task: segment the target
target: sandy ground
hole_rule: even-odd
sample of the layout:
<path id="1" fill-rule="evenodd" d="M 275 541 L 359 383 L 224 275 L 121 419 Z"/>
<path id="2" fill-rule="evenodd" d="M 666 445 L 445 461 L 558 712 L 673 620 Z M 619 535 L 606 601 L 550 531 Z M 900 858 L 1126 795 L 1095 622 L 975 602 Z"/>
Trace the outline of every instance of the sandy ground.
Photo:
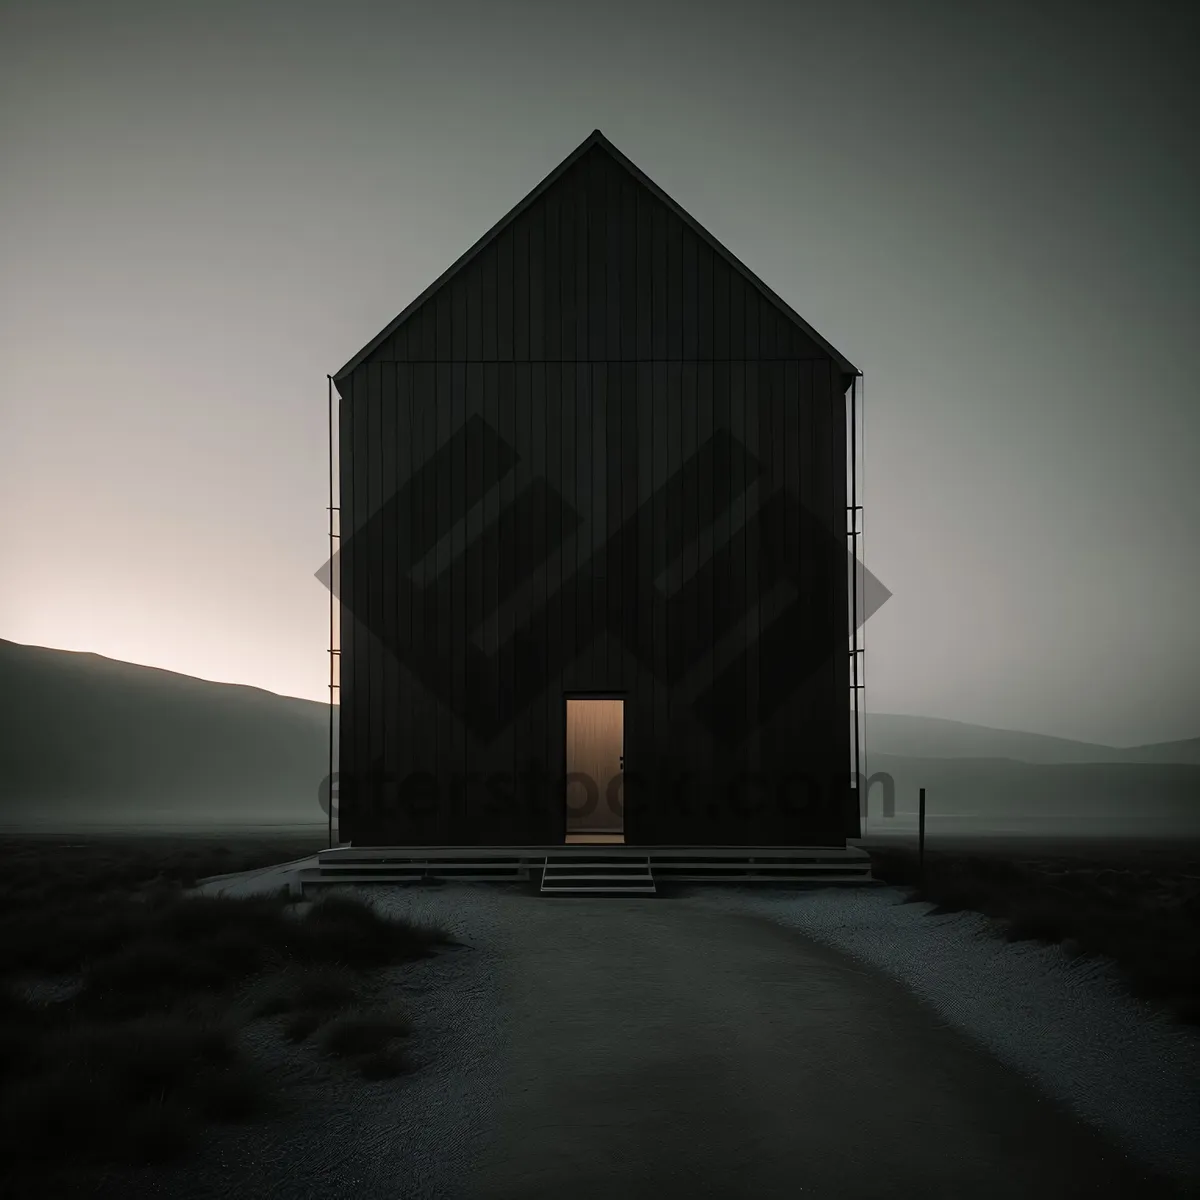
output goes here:
<path id="1" fill-rule="evenodd" d="M 442 888 L 377 888 L 368 892 L 385 911 L 442 921 L 468 943 L 435 959 L 384 972 L 379 996 L 407 1007 L 416 1020 L 416 1074 L 399 1080 L 365 1083 L 306 1048 L 287 1045 L 268 1021 L 251 1029 L 249 1049 L 284 1080 L 292 1111 L 262 1125 L 216 1131 L 196 1158 L 169 1170 L 111 1174 L 87 1188 L 98 1198 L 200 1200 L 232 1194 L 367 1200 L 449 1197 L 480 1200 L 623 1196 L 925 1198 L 1172 1196 L 1180 1193 L 1052 1094 L 969 1033 L 960 1011 L 936 998 L 973 991 L 946 963 L 973 968 L 972 932 L 962 923 L 925 917 L 891 888 L 758 894 L 713 889 L 678 898 L 544 898 L 506 887 L 448 885 Z M 992 940 L 990 961 L 990 1008 L 1020 1011 L 1023 990 L 1047 973 L 1030 955 Z M 242 892 L 277 887 L 284 875 L 268 871 L 207 886 Z M 922 970 L 870 961 L 907 939 L 917 947 Z M 1152 1098 L 1138 1122 L 1187 1115 Z M 1008 997 L 996 963 L 1017 963 Z M 1010 1038 L 1033 1031 L 1037 1022 L 1009 1020 Z M 1127 1060 L 1138 1045 L 1115 1047 Z"/>

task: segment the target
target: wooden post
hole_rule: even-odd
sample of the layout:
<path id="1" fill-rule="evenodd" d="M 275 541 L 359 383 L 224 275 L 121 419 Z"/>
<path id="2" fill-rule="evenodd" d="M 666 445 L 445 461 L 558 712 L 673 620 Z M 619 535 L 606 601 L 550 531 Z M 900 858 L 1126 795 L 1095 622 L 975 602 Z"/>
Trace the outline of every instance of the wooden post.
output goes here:
<path id="1" fill-rule="evenodd" d="M 333 792 L 335 715 L 334 710 L 334 688 L 335 678 L 340 685 L 340 672 L 335 676 L 335 671 L 339 668 L 334 651 L 337 644 L 335 628 L 336 601 L 334 585 L 334 462 L 333 433 L 334 409 L 332 377 L 327 375 L 328 385 L 329 481 L 329 499 L 328 522 L 330 558 L 329 599 L 330 633 L 329 654 L 330 679 L 329 694 L 328 767 L 329 792 L 328 797 L 328 846 L 333 849 Z"/>
<path id="2" fill-rule="evenodd" d="M 923 880 L 923 868 L 925 837 L 926 795 L 926 790 L 922 787 L 919 792 L 919 830 L 918 853 L 918 868 Z"/>

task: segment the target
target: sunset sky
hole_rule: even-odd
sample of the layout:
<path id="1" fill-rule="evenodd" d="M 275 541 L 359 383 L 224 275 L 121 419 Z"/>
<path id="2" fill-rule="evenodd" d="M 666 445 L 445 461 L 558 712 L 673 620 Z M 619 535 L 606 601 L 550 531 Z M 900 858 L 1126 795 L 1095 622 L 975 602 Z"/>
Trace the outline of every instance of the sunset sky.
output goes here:
<path id="1" fill-rule="evenodd" d="M 338 369 L 596 127 L 866 373 L 866 564 L 894 594 L 867 626 L 867 706 L 1121 744 L 1200 736 L 1200 412 L 1195 355 L 1200 323 L 1200 113 L 1193 69 L 1200 15 L 1197 4 L 803 2 L 722 4 L 610 3 L 197 3 L 34 0 L 0 7 L 0 637 L 104 655 L 315 699 L 327 699 L 328 595 L 313 575 L 327 557 L 327 374 Z"/>

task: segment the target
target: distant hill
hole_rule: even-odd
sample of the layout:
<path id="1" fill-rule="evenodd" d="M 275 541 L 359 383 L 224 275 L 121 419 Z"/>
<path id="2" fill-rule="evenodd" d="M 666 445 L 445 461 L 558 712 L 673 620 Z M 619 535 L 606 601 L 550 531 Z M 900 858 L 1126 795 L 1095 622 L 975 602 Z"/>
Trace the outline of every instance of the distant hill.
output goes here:
<path id="1" fill-rule="evenodd" d="M 324 821 L 318 791 L 328 771 L 328 706 L 247 686 L 219 683 L 90 654 L 0 641 L 0 822 L 6 825 L 68 821 L 105 822 L 269 824 Z"/>
<path id="2" fill-rule="evenodd" d="M 0 825 L 79 824 L 321 824 L 325 819 L 318 795 L 328 769 L 328 706 L 243 685 L 217 683 L 95 655 L 0 641 Z M 935 718 L 871 713 L 866 716 L 865 766 L 869 775 L 889 774 L 897 814 L 914 813 L 918 788 L 926 786 L 930 816 L 977 821 L 1061 821 L 1075 829 L 1094 821 L 1193 823 L 1200 814 L 1200 739 L 1122 749 Z M 881 812 L 884 787 L 879 779 L 871 792 L 871 816 Z"/>
<path id="3" fill-rule="evenodd" d="M 1126 761 L 1152 763 L 1187 763 L 1200 765 L 1200 737 L 1161 743 L 1153 743 L 1130 748 L 1125 751 Z"/>
<path id="4" fill-rule="evenodd" d="M 1027 763 L 1061 764 L 1072 763 L 1167 763 L 1200 764 L 1200 738 L 1126 748 L 1084 742 L 1025 732 L 981 726 L 941 718 L 883 713 L 867 713 L 865 717 L 864 746 L 869 752 L 920 758 L 981 758 L 1011 759 Z"/>
<path id="5" fill-rule="evenodd" d="M 931 832 L 1031 832 L 1070 836 L 1109 834 L 1119 836 L 1142 834 L 1200 836 L 1200 739 L 1122 748 L 914 715 L 868 713 L 865 718 L 863 769 L 870 783 L 867 829 L 871 836 L 912 828 L 922 787 L 926 790 L 927 829 Z"/>
<path id="6" fill-rule="evenodd" d="M 1028 763 L 1011 758 L 915 757 L 877 753 L 867 748 L 864 774 L 869 786 L 869 825 L 875 832 L 886 832 L 888 797 L 897 823 L 911 823 L 917 812 L 920 788 L 926 788 L 927 821 L 929 829 L 979 831 L 1003 828 L 1069 834 L 1183 834 L 1200 837 L 1200 765 L 1173 763 Z"/>

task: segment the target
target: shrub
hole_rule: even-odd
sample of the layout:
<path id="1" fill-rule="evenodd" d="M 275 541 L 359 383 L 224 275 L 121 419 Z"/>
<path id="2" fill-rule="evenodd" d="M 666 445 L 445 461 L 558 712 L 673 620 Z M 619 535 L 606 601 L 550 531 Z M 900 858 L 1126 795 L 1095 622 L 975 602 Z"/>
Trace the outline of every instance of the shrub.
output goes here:
<path id="1" fill-rule="evenodd" d="M 215 1024 L 164 1016 L 114 1024 L 82 1021 L 48 1036 L 42 1072 L 11 1080 L 4 1092 L 0 1128 L 5 1155 L 11 1162 L 100 1160 L 150 1163 L 177 1156 L 191 1146 L 198 1116 L 219 1120 L 241 1120 L 262 1108 L 269 1094 L 256 1075 L 241 1061 L 231 1029 Z"/>
<path id="2" fill-rule="evenodd" d="M 120 1143 L 126 1104 L 111 1076 L 74 1065 L 57 1065 L 45 1072 L 15 1081 L 0 1095 L 0 1154 L 7 1163 L 50 1162 L 64 1158 L 89 1160 L 100 1159 L 114 1152 Z"/>
<path id="3" fill-rule="evenodd" d="M 269 1092 L 261 1076 L 241 1064 L 234 1064 L 220 1069 L 211 1067 L 199 1072 L 188 1086 L 189 1101 L 202 1115 L 211 1120 L 226 1122 L 244 1121 L 264 1110 L 268 1104 Z"/>
<path id="4" fill-rule="evenodd" d="M 237 1061 L 237 1049 L 232 1029 L 218 1025 L 189 1021 L 181 1017 L 155 1015 L 117 1024 L 82 1022 L 53 1038 L 48 1050 L 49 1056 L 80 1071 L 102 1073 L 113 1081 L 120 1092 L 131 1100 L 146 1100 L 175 1092 L 203 1066 L 225 1066 Z"/>
<path id="5" fill-rule="evenodd" d="M 1064 923 L 1059 914 L 1031 903 L 1017 903 L 1011 911 L 1004 935 L 1007 941 L 1036 940 L 1048 943 L 1055 943 L 1062 940 L 1065 930 Z"/>
<path id="6" fill-rule="evenodd" d="M 1065 955 L 1072 959 L 1078 959 L 1086 956 L 1087 952 L 1081 942 L 1073 937 L 1066 937 L 1061 943 L 1061 948 Z"/>
<path id="7" fill-rule="evenodd" d="M 357 968 L 366 968 L 431 957 L 437 944 L 447 944 L 452 940 L 443 931 L 401 920 L 385 918 L 370 905 L 356 898 L 327 894 L 316 901 L 299 923 L 301 956 L 315 962 L 334 963 Z"/>
<path id="8" fill-rule="evenodd" d="M 97 1014 L 101 1013 L 115 1017 L 130 1017 L 153 1011 L 170 1009 L 198 990 L 218 990 L 237 974 L 199 949 L 174 944 L 157 936 L 142 938 L 115 954 L 91 965 L 87 970 L 77 1003 L 79 1008 Z"/>
<path id="9" fill-rule="evenodd" d="M 306 966 L 287 972 L 253 1006 L 253 1014 L 261 1018 L 288 1013 L 295 1014 L 295 1021 L 286 1025 L 287 1029 L 300 1030 L 295 1040 L 303 1040 L 315 1027 L 313 1020 L 319 1016 L 323 1019 L 331 1012 L 354 1002 L 358 993 L 358 982 L 354 974 L 346 969 L 327 964 Z"/>
<path id="10" fill-rule="evenodd" d="M 300 1042 L 305 1040 L 329 1019 L 329 1013 L 318 1010 L 306 1009 L 289 1012 L 284 1024 L 284 1034 L 290 1041 Z"/>
<path id="11" fill-rule="evenodd" d="M 366 1080 L 379 1080 L 394 1077 L 412 1070 L 412 1063 L 404 1049 L 394 1044 L 390 1044 L 380 1049 L 360 1057 L 356 1064 L 360 1075 Z"/>
<path id="12" fill-rule="evenodd" d="M 270 1017 L 280 1015 L 290 1011 L 292 1007 L 291 998 L 282 989 L 268 993 L 253 1006 L 252 1013 L 255 1017 Z"/>
<path id="13" fill-rule="evenodd" d="M 1163 861 L 1153 870 L 1135 870 L 1101 865 L 1095 860 L 1034 855 L 1014 861 L 990 855 L 958 855 L 946 850 L 927 854 L 923 881 L 918 879 L 915 854 L 907 849 L 872 851 L 873 873 L 893 884 L 919 883 L 904 899 L 932 901 L 934 913 L 972 910 L 1002 920 L 1004 938 L 1013 941 L 1034 939 L 1047 943 L 1060 942 L 1070 957 L 1102 955 L 1116 963 L 1131 994 L 1168 1005 L 1181 1020 L 1200 1024 L 1200 953 L 1196 917 L 1200 910 L 1200 892 L 1194 866 L 1181 855 Z"/>
<path id="14" fill-rule="evenodd" d="M 339 1057 L 356 1056 L 376 1053 L 398 1038 L 407 1036 L 411 1031 L 411 1024 L 404 1016 L 394 1013 L 372 1013 L 364 1012 L 343 1017 L 329 1025 L 322 1039 L 324 1048 L 330 1053 Z"/>
<path id="15" fill-rule="evenodd" d="M 296 1007 L 309 1008 L 322 1011 L 341 1008 L 355 1000 L 357 996 L 356 980 L 349 972 L 335 968 L 309 968 L 300 975 L 293 992 Z"/>
<path id="16" fill-rule="evenodd" d="M 199 940 L 225 934 L 235 929 L 242 934 L 255 936 L 260 941 L 277 942 L 286 936 L 285 916 L 282 906 L 275 897 L 254 896 L 241 898 L 200 894 L 184 896 L 164 906 L 160 913 L 159 927 L 165 935 L 184 940 Z"/>
<path id="17" fill-rule="evenodd" d="M 235 927 L 220 930 L 198 942 L 198 948 L 214 962 L 227 970 L 231 978 L 242 978 L 250 975 L 265 967 L 272 957 L 272 947 L 249 929 Z"/>
<path id="18" fill-rule="evenodd" d="M 195 1144 L 197 1130 L 194 1117 L 182 1104 L 153 1102 L 134 1109 L 127 1114 L 121 1139 L 113 1148 L 115 1156 L 136 1163 L 156 1164 L 180 1158 Z"/>
<path id="19" fill-rule="evenodd" d="M 13 988 L 0 987 L 0 1153 L 14 1169 L 44 1182 L 57 1166 L 69 1170 L 81 1161 L 152 1162 L 177 1157 L 190 1147 L 202 1121 L 243 1121 L 271 1104 L 274 1095 L 238 1050 L 233 1024 L 249 1015 L 234 988 L 270 969 L 282 975 L 254 1011 L 286 1014 L 285 1034 L 302 1041 L 356 1001 L 359 981 L 355 969 L 425 958 L 453 940 L 439 930 L 384 917 L 359 898 L 328 894 L 297 919 L 287 893 L 246 898 L 185 894 L 180 884 L 195 876 L 262 865 L 296 855 L 253 849 L 263 862 L 240 861 L 222 846 L 193 853 L 138 842 L 136 847 L 92 848 L 79 856 L 61 848 L 25 847 L 0 885 L 0 974 L 26 969 L 83 978 L 77 994 L 47 1007 L 30 1003 Z M 408 1033 L 408 1023 L 398 1016 L 361 1014 L 326 1031 L 325 1049 L 354 1060 L 364 1078 L 382 1079 L 408 1069 L 408 1059 L 395 1041 Z"/>

